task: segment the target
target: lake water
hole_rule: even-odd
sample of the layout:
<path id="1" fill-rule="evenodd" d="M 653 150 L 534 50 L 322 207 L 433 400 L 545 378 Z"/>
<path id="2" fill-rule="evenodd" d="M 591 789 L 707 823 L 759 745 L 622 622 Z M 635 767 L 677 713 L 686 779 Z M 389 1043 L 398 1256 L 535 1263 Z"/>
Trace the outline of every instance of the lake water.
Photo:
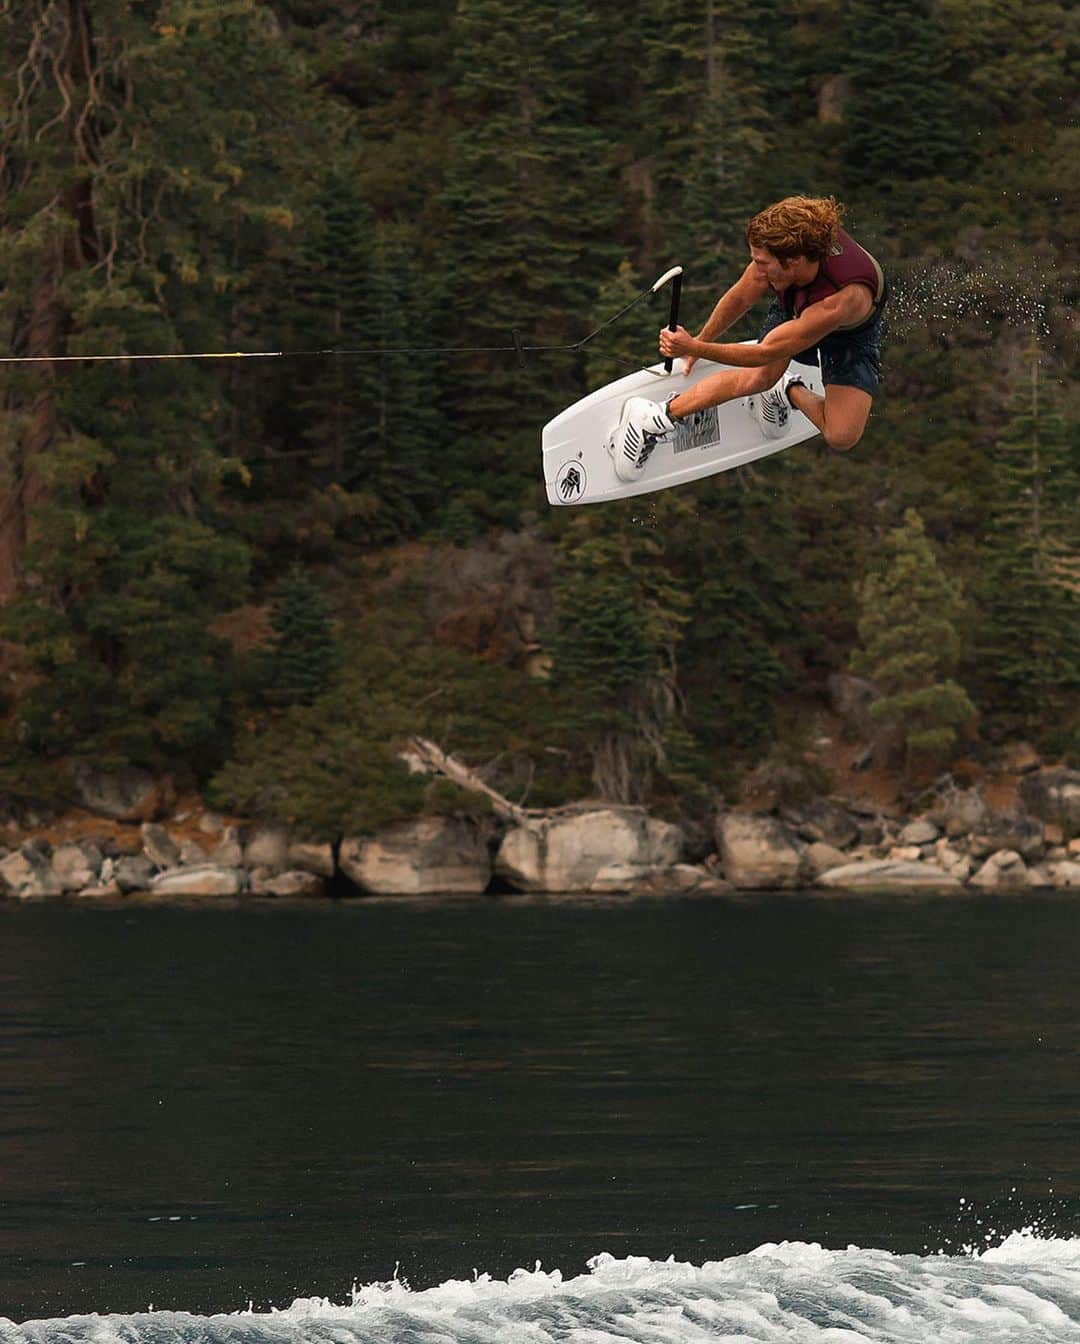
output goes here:
<path id="1" fill-rule="evenodd" d="M 0 1328 L 0 1341 L 224 1340 L 443 1341 L 951 1340 L 1080 1340 L 1080 903 L 1074 897 L 880 901 L 805 895 L 738 901 L 385 901 L 223 908 L 0 906 L 0 1315 L 29 1325 Z M 91 1312 L 116 1314 L 110 1322 L 70 1319 Z"/>

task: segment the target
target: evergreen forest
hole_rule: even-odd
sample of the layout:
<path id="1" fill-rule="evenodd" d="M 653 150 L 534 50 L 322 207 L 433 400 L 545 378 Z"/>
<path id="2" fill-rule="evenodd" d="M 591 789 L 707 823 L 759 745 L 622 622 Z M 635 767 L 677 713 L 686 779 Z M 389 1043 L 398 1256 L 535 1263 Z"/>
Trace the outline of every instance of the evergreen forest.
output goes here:
<path id="1" fill-rule="evenodd" d="M 982 757 L 1021 737 L 1050 759 L 1080 766 L 1080 447 L 1076 328 L 1080 202 L 1080 10 L 1063 0 L 377 0 L 0 0 L 3 355 L 0 425 L 0 792 L 12 807 L 62 807 L 77 769 L 147 768 L 230 809 L 331 838 L 415 813 L 476 807 L 465 793 L 410 774 L 400 755 L 409 734 L 430 736 L 511 797 L 544 806 L 595 795 L 693 814 L 766 761 L 802 760 L 805 730 L 834 672 L 871 678 L 907 764 Z M 744 222 L 786 194 L 834 195 L 847 206 L 846 227 L 885 264 L 892 280 L 883 387 L 864 440 L 844 455 L 816 441 L 692 486 L 589 509 L 550 509 L 540 473 L 540 427 L 574 398 L 655 357 L 667 293 L 638 306 L 579 351 L 518 356 L 513 344 L 572 345 L 677 263 L 684 265 L 683 320 L 695 332 L 745 264 Z M 67 356 L 278 351 L 286 358 L 54 362 Z M 731 332 L 755 337 L 759 312 Z"/>

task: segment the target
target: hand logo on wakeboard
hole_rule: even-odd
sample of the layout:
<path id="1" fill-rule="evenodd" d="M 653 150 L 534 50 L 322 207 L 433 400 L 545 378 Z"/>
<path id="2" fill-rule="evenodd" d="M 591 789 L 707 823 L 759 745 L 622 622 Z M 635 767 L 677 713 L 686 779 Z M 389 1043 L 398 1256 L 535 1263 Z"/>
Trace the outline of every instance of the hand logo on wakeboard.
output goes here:
<path id="1" fill-rule="evenodd" d="M 566 462 L 560 469 L 556 481 L 556 490 L 560 503 L 569 504 L 576 502 L 584 493 L 587 482 L 587 477 L 583 466 L 577 461 Z"/>

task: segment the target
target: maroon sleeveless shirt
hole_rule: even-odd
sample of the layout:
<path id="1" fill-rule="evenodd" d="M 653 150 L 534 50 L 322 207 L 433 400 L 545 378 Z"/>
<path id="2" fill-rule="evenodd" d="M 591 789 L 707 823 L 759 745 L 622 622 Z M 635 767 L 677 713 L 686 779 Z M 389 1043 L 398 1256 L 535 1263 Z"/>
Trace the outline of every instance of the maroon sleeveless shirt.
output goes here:
<path id="1" fill-rule="evenodd" d="M 869 315 L 856 323 L 838 327 L 837 331 L 853 331 L 874 320 L 884 303 L 886 295 L 886 284 L 881 265 L 841 228 L 832 252 L 819 264 L 818 275 L 806 286 L 790 286 L 782 295 L 783 306 L 790 317 L 798 317 L 809 306 L 852 284 L 863 284 L 869 288 L 874 298 L 874 306 Z"/>

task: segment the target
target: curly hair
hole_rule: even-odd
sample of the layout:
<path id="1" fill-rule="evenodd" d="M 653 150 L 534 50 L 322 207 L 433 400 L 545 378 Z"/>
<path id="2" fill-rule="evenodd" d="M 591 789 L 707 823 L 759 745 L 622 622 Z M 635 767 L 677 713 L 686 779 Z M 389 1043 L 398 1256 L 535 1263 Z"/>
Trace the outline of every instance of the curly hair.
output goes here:
<path id="1" fill-rule="evenodd" d="M 748 245 L 766 249 L 784 264 L 797 256 L 804 256 L 813 261 L 823 261 L 835 246 L 845 207 L 833 197 L 819 198 L 792 196 L 770 206 L 753 217 L 746 226 L 745 234 Z"/>

